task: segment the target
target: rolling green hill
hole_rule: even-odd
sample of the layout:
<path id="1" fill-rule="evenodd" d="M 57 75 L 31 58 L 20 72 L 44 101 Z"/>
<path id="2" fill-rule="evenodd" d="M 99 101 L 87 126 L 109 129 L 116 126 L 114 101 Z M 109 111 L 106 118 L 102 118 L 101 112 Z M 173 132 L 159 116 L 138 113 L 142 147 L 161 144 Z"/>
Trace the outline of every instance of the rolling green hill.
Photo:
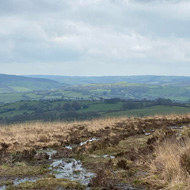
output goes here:
<path id="1" fill-rule="evenodd" d="M 177 114 L 181 114 L 190 113 L 190 104 L 185 104 L 173 102 L 171 100 L 163 99 L 159 99 L 154 101 L 142 100 L 131 100 L 126 101 L 118 99 L 109 99 L 105 100 L 96 100 L 91 101 L 87 100 L 80 100 L 76 101 L 72 100 L 41 100 L 39 101 L 35 100 L 23 101 L 5 104 L 0 104 L 0 123 L 9 123 L 29 121 L 39 120 L 46 121 L 63 121 L 86 120 L 95 118 L 106 117 L 112 117 L 125 116 L 129 117 L 134 116 L 141 116 L 158 115 Z"/>
<path id="2" fill-rule="evenodd" d="M 58 82 L 47 79 L 35 78 L 26 77 L 20 76 L 10 75 L 0 74 L 0 93 L 4 93 L 23 92 L 35 91 L 44 90 L 48 90 L 55 89 L 61 86 Z"/>
<path id="3" fill-rule="evenodd" d="M 48 79 L 56 81 L 62 83 L 70 85 L 83 84 L 101 84 L 114 83 L 125 82 L 130 83 L 147 84 L 162 85 L 181 86 L 190 86 L 190 77 L 180 76 L 156 76 L 152 75 L 132 76 L 92 76 L 87 77 L 83 76 L 63 76 L 43 75 L 29 75 L 29 77 L 38 78 Z"/>
<path id="4" fill-rule="evenodd" d="M 117 76 L 95 77 L 86 77 L 64 76 L 17 76 L 0 74 L 0 102 L 3 103 L 13 102 L 23 100 L 49 100 L 62 99 L 69 100 L 67 99 L 77 100 L 81 99 L 88 100 L 97 100 L 110 98 L 133 99 L 144 100 L 142 99 L 154 100 L 158 98 L 164 98 L 174 100 L 172 101 L 189 102 L 190 100 L 190 77 L 166 76 Z"/>

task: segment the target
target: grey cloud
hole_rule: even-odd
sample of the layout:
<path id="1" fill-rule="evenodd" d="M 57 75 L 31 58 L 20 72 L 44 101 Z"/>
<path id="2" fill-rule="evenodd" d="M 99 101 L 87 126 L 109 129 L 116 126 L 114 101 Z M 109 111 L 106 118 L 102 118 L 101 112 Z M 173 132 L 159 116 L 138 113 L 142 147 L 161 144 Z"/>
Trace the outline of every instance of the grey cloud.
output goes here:
<path id="1" fill-rule="evenodd" d="M 132 0 L 133 2 L 144 3 L 175 3 L 188 2 L 188 0 Z"/>
<path id="2" fill-rule="evenodd" d="M 190 58 L 189 54 L 190 50 L 189 29 L 190 11 L 190 2 L 183 0 L 181 1 L 141 0 L 51 0 L 7 0 L 0 2 L 0 65 L 3 72 L 10 71 L 12 68 L 22 67 L 29 75 L 32 70 L 27 71 L 27 67 L 35 64 L 38 69 L 38 74 L 49 74 L 53 73 L 61 74 L 82 75 L 96 75 L 135 74 L 135 68 L 140 68 L 139 72 L 136 70 L 136 74 L 147 74 L 155 74 L 162 73 L 163 67 L 166 74 L 171 72 L 170 65 L 175 65 L 173 73 L 181 72 L 185 74 L 185 69 L 180 69 L 180 65 L 187 69 Z M 13 68 L 12 72 L 21 72 Z M 53 72 L 51 64 L 55 66 Z M 103 70 L 98 70 L 99 65 Z"/>
<path id="3" fill-rule="evenodd" d="M 17 15 L 24 14 L 28 15 L 29 14 L 41 14 L 45 12 L 48 13 L 62 12 L 63 10 L 67 10 L 68 9 L 68 5 L 65 1 L 59 0 L 19 0 L 7 0 L 5 1 L 1 1 L 0 4 L 0 15 L 12 15 L 16 14 Z"/>

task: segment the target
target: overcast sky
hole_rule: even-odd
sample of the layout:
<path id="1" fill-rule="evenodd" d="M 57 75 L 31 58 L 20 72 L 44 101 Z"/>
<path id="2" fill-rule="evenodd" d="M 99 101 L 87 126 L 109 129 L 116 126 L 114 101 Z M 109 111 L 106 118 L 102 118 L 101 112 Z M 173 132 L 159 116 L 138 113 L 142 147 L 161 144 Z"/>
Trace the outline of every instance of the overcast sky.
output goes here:
<path id="1" fill-rule="evenodd" d="M 0 73 L 23 75 L 34 74 L 59 75 L 101 76 L 104 75 L 183 75 L 190 76 L 190 0 L 0 0 Z"/>

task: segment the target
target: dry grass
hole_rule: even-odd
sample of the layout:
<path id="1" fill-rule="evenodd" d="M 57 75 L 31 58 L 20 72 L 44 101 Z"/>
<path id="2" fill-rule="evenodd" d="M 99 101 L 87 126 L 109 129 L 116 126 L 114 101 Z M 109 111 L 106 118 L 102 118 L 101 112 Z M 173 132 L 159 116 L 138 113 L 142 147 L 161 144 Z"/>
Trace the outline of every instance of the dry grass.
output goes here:
<path id="1" fill-rule="evenodd" d="M 170 140 L 166 140 L 159 145 L 157 145 L 155 152 L 155 158 L 151 163 L 149 166 L 151 171 L 154 175 L 158 176 L 154 182 L 158 184 L 158 186 L 162 184 L 165 187 L 162 189 L 175 190 L 189 190 L 190 188 L 189 180 L 190 164 L 190 140 L 185 140 L 182 142 L 172 139 L 168 139 Z"/>
<path id="2" fill-rule="evenodd" d="M 48 122 L 50 123 L 40 122 L 28 123 L 20 124 L 5 126 L 1 126 L 0 129 L 0 143 L 5 143 L 10 145 L 9 150 L 13 151 L 15 150 L 19 150 L 21 151 L 25 149 L 29 149 L 33 148 L 49 146 L 58 146 L 65 142 L 69 141 L 69 138 L 77 132 L 75 131 L 80 131 L 80 129 L 86 129 L 90 131 L 94 131 L 95 132 L 107 126 L 111 126 L 118 120 L 114 119 L 107 119 L 105 120 L 97 120 L 82 122 L 62 123 L 64 122 Z"/>
<path id="3" fill-rule="evenodd" d="M 5 143 L 9 145 L 8 151 L 13 151 L 17 150 L 21 151 L 25 149 L 38 148 L 42 147 L 55 146 L 59 146 L 65 143 L 69 143 L 71 138 L 79 137 L 89 134 L 89 137 L 99 132 L 101 136 L 101 131 L 107 128 L 114 129 L 124 128 L 128 130 L 130 134 L 135 133 L 141 133 L 143 129 L 147 130 L 149 129 L 160 128 L 164 126 L 177 125 L 182 123 L 186 123 L 190 122 L 190 114 L 184 115 L 177 115 L 159 116 L 140 118 L 111 118 L 80 122 L 65 123 L 61 122 L 51 122 L 47 123 L 41 122 L 28 123 L 18 124 L 7 126 L 0 126 L 0 144 Z"/>

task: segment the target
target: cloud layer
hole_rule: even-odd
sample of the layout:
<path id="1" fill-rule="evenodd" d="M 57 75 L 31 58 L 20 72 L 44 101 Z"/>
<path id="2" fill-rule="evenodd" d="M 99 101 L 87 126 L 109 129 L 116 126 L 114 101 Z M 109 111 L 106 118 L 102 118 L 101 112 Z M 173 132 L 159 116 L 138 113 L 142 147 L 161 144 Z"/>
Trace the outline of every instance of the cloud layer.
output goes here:
<path id="1" fill-rule="evenodd" d="M 7 0 L 0 2 L 0 73 L 19 74 L 37 74 L 70 75 L 135 75 L 146 74 L 169 75 L 189 75 L 188 71 L 190 60 L 190 2 L 186 0 L 91 0 L 23 0 Z"/>

